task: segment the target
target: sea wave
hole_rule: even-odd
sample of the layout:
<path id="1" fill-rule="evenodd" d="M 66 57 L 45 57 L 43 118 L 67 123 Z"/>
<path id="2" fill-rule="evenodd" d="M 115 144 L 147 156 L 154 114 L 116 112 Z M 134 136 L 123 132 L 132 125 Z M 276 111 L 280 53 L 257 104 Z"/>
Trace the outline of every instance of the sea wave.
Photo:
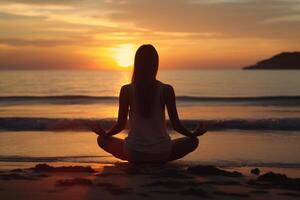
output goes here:
<path id="1" fill-rule="evenodd" d="M 100 124 L 104 128 L 109 128 L 115 123 L 115 119 L 81 119 L 59 118 L 41 118 L 19 117 L 2 117 L 0 120 L 0 130 L 13 131 L 77 131 L 89 130 L 90 124 Z M 205 122 L 210 130 L 224 130 L 228 129 L 247 130 L 278 130 L 291 131 L 300 130 L 300 118 L 269 118 L 265 119 L 240 119 L 208 120 L 182 120 L 183 124 L 188 128 L 195 128 L 199 122 Z M 170 121 L 167 121 L 167 128 L 171 129 L 171 125 Z"/>
<path id="2" fill-rule="evenodd" d="M 269 105 L 278 105 L 295 106 L 300 105 L 300 96 L 274 96 L 240 97 L 214 97 L 186 96 L 177 96 L 176 99 L 179 103 L 185 103 L 220 104 L 246 104 Z M 113 103 L 118 101 L 118 97 L 114 96 L 96 96 L 74 95 L 63 95 L 61 96 L 0 96 L 0 104 L 86 104 L 109 103 Z"/>

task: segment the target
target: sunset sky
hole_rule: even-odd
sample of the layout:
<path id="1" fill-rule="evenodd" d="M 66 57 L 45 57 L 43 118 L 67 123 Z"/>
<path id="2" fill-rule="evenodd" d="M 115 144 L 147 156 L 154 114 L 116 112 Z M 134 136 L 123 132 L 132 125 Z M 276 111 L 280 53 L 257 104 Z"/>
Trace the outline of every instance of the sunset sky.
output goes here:
<path id="1" fill-rule="evenodd" d="M 143 0 L 4 0 L 0 0 L 0 69 L 117 69 L 132 65 L 133 53 L 140 44 L 151 43 L 156 47 L 160 55 L 160 67 L 165 68 L 203 68 L 207 69 L 224 68 L 240 68 L 283 51 L 295 51 L 300 50 L 300 0 Z"/>

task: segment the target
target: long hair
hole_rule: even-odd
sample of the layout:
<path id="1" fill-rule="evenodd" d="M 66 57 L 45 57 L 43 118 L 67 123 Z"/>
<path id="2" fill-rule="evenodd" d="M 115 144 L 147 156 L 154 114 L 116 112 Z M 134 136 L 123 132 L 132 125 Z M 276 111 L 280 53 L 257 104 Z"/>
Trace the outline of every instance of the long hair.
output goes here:
<path id="1" fill-rule="evenodd" d="M 159 57 L 157 51 L 152 45 L 148 44 L 147 45 L 143 45 L 139 47 L 135 55 L 134 65 L 134 69 L 132 77 L 132 82 L 135 88 L 135 94 L 137 98 L 137 106 L 139 114 L 146 118 L 150 116 L 152 112 L 154 103 L 154 99 L 156 92 L 156 77 L 158 69 L 159 61 Z"/>

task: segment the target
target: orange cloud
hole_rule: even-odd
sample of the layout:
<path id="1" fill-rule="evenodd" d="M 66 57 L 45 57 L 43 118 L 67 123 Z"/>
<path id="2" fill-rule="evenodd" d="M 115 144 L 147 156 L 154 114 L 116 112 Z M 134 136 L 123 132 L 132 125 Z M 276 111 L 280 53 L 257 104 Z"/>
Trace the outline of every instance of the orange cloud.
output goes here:
<path id="1" fill-rule="evenodd" d="M 114 68 L 117 62 L 117 58 L 109 53 L 109 49 L 126 44 L 137 46 L 144 43 L 153 43 L 159 50 L 162 67 L 171 68 L 238 68 L 272 55 L 281 51 L 294 51 L 300 49 L 300 3 L 295 1 L 271 0 L 262 1 L 256 0 L 245 1 L 241 0 L 194 0 L 190 1 L 180 0 L 129 0 L 99 1 L 95 0 L 85 1 L 73 0 L 69 1 L 49 0 L 42 1 L 34 0 L 5 0 L 0 2 L 0 69 L 19 68 L 17 69 L 34 68 L 66 69 L 73 68 Z"/>

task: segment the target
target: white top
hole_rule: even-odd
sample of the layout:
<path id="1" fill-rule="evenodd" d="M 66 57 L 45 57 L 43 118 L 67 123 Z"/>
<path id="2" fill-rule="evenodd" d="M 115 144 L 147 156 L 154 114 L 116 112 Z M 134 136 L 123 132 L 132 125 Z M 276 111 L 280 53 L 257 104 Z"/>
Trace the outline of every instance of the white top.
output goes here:
<path id="1" fill-rule="evenodd" d="M 131 150 L 148 153 L 152 153 L 156 154 L 170 152 L 171 150 L 171 140 L 166 130 L 165 119 L 165 105 L 163 102 L 163 83 L 157 81 L 157 88 L 154 101 L 153 110 L 150 117 L 144 119 L 137 111 L 137 102 L 136 95 L 134 95 L 134 86 L 132 83 L 130 86 L 132 90 L 132 100 L 130 103 L 129 117 L 130 129 L 128 136 L 125 140 L 125 147 Z"/>

